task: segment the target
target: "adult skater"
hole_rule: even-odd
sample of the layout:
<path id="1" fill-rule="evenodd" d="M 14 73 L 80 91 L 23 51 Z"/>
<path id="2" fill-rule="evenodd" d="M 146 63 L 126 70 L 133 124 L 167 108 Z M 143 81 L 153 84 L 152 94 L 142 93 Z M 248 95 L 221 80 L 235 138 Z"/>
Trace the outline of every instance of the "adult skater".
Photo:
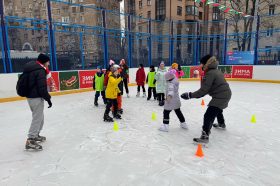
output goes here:
<path id="1" fill-rule="evenodd" d="M 195 92 L 191 93 L 192 92 L 187 92 L 181 95 L 182 99 L 200 98 L 208 94 L 212 97 L 212 99 L 209 104 L 206 112 L 204 115 L 204 122 L 202 128 L 203 130 L 200 138 L 194 138 L 193 141 L 200 143 L 209 143 L 209 134 L 210 136 L 212 126 L 222 128 L 226 128 L 226 127 L 223 115 L 223 109 L 227 108 L 229 102 L 232 94 L 229 85 L 226 81 L 222 72 L 217 69 L 218 65 L 218 61 L 217 61 L 216 57 L 210 55 L 206 55 L 199 61 L 202 65 L 202 70 L 206 73 L 202 80 L 201 88 Z M 213 124 L 213 122 L 217 116 L 218 124 Z"/>
<path id="2" fill-rule="evenodd" d="M 24 70 L 23 73 L 28 73 L 28 86 L 27 101 L 31 110 L 32 114 L 32 120 L 30 128 L 28 134 L 28 138 L 26 142 L 25 148 L 28 149 L 43 150 L 42 146 L 37 143 L 42 142 L 46 140 L 46 137 L 39 135 L 43 127 L 44 123 L 44 100 L 48 102 L 49 107 L 48 108 L 52 107 L 51 97 L 47 90 L 47 74 L 49 73 L 48 69 L 49 63 L 50 58 L 44 54 L 40 54 L 38 57 L 36 62 L 32 62 L 28 63 L 24 66 Z"/>

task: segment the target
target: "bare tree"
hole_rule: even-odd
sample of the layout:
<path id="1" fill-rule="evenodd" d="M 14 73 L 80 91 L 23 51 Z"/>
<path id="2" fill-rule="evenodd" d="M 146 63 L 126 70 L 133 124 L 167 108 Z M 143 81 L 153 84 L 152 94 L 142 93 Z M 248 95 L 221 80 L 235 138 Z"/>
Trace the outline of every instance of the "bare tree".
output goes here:
<path id="1" fill-rule="evenodd" d="M 252 0 L 234 0 L 236 1 L 231 0 L 230 3 L 231 8 L 237 11 L 245 13 L 247 15 L 251 15 L 251 17 L 244 17 L 243 15 L 239 14 L 232 13 L 228 14 L 229 23 L 233 28 L 233 32 L 236 33 L 236 43 L 239 51 L 241 51 L 250 50 L 251 46 L 251 42 L 253 34 L 254 29 L 253 26 L 254 21 L 258 21 L 257 20 L 255 13 L 258 12 L 259 15 L 262 15 L 267 14 L 265 10 L 268 10 L 269 6 L 273 4 L 277 7 L 278 6 L 280 6 L 280 1 L 264 0 Z M 271 24 L 266 22 L 262 22 L 262 24 Z M 258 10 L 254 11 L 257 6 Z M 258 3 L 258 5 L 255 4 Z"/>

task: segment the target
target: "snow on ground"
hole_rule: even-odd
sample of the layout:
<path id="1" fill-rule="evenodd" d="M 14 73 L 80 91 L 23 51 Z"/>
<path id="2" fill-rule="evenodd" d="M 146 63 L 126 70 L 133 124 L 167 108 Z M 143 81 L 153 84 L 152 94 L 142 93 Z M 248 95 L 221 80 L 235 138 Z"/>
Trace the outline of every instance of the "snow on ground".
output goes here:
<path id="1" fill-rule="evenodd" d="M 155 101 L 148 101 L 144 98 L 136 98 L 136 87 L 130 87 L 131 98 L 124 97 L 123 101 L 124 109 L 123 119 L 118 121 L 120 129 L 116 132 L 112 130 L 112 124 L 103 122 L 104 105 L 99 101 L 100 105 L 97 109 L 93 105 L 94 92 L 92 92 L 53 97 L 53 108 L 45 110 L 45 125 L 42 134 L 47 136 L 47 140 L 43 145 L 44 150 L 39 152 L 29 152 L 24 150 L 24 146 L 31 119 L 31 113 L 26 101 L 22 101 L 0 104 L 0 185 L 18 186 L 29 185 L 52 186 L 63 185 L 102 186 L 124 185 L 143 186 L 188 185 L 197 186 L 206 185 L 267 186 L 273 186 L 280 185 L 280 139 L 279 135 L 280 85 L 270 84 L 231 82 L 233 96 L 229 107 L 224 111 L 227 127 L 227 131 L 212 130 L 208 147 L 203 149 L 205 155 L 202 159 L 195 156 L 196 147 L 192 142 L 193 137 L 200 136 L 203 116 L 206 109 L 200 105 L 201 99 L 182 101 L 182 109 L 189 126 L 189 130 L 179 129 L 179 123 L 174 112 L 171 115 L 170 131 L 166 134 L 157 130 L 162 122 L 162 114 L 163 108 L 158 106 Z M 199 86 L 199 82 L 181 82 L 180 92 L 196 90 Z M 252 114 L 256 114 L 257 123 L 253 124 L 250 121 Z M 151 121 L 152 112 L 157 112 L 157 121 Z M 209 103 L 210 97 L 205 97 L 205 102 Z"/>

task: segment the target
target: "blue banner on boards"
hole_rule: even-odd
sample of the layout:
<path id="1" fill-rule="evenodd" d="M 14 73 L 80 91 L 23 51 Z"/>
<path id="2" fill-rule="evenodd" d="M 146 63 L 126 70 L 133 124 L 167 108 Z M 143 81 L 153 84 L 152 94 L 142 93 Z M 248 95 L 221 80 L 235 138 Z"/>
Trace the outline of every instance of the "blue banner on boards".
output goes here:
<path id="1" fill-rule="evenodd" d="M 227 52 L 226 63 L 228 65 L 253 65 L 254 63 L 254 51 L 234 51 L 232 52 Z"/>

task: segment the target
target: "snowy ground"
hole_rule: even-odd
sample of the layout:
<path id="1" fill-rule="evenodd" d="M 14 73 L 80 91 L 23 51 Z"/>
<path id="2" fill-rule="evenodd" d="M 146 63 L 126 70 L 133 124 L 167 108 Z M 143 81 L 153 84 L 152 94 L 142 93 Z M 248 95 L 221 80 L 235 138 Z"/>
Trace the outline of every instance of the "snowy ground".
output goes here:
<path id="1" fill-rule="evenodd" d="M 104 123 L 102 119 L 105 106 L 102 104 L 97 108 L 93 106 L 93 92 L 53 97 L 53 108 L 45 110 L 45 127 L 41 135 L 47 136 L 47 141 L 43 144 L 44 150 L 40 152 L 29 152 L 24 150 L 24 145 L 31 118 L 31 114 L 26 101 L 15 102 L 0 104 L 0 186 L 6 185 L 21 186 L 25 185 L 48 186 L 64 185 L 93 186 L 107 186 L 122 185 L 141 186 L 190 185 L 194 186 L 199 185 L 253 186 L 257 185 L 270 186 L 280 185 L 280 139 L 279 135 L 280 85 L 274 84 L 246 83 L 230 82 L 233 93 L 230 107 L 224 111 L 227 127 L 226 132 L 213 129 L 208 147 L 203 149 L 205 156 L 201 159 L 194 155 L 197 147 L 192 143 L 192 138 L 200 135 L 203 115 L 206 109 L 200 105 L 201 99 L 196 100 L 182 101 L 182 109 L 189 125 L 189 130 L 180 129 L 175 113 L 171 114 L 170 133 L 163 133 L 157 130 L 162 121 L 162 107 L 157 106 L 155 101 L 147 101 L 143 98 L 135 98 L 136 87 L 130 87 L 132 98 L 124 98 L 124 109 L 123 120 L 118 121 L 120 130 L 116 132 L 112 130 L 112 124 Z M 181 82 L 180 92 L 196 90 L 199 86 L 199 82 Z M 257 123 L 253 125 L 250 121 L 252 114 L 256 114 Z M 157 112 L 157 121 L 151 121 L 152 112 Z M 209 103 L 210 97 L 205 97 L 205 102 Z"/>

